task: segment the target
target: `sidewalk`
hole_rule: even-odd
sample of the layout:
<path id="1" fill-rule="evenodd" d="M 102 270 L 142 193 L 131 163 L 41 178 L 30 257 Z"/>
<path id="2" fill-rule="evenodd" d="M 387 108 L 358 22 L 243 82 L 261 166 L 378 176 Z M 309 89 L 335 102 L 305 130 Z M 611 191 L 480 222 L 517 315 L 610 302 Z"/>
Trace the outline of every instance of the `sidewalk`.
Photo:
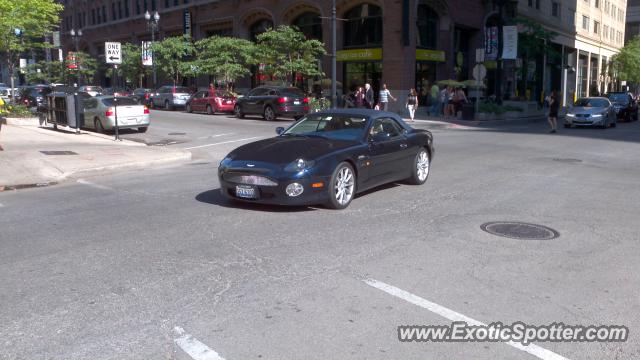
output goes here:
<path id="1" fill-rule="evenodd" d="M 80 134 L 34 126 L 2 125 L 0 133 L 0 144 L 4 149 L 0 154 L 0 191 L 28 187 L 39 186 L 57 183 L 67 178 L 109 170 L 145 167 L 179 161 L 187 161 L 191 159 L 191 153 L 185 150 L 165 147 L 149 147 L 143 144 L 125 140 L 116 142 L 112 136 L 102 135 L 84 131 Z"/>
<path id="2" fill-rule="evenodd" d="M 513 119 L 497 119 L 475 120 L 460 120 L 453 118 L 448 118 L 432 116 L 428 115 L 426 110 L 420 109 L 415 115 L 415 119 L 429 122 L 435 124 L 439 124 L 445 128 L 468 127 L 491 127 L 509 125 L 521 125 L 531 123 L 546 121 L 546 117 L 542 116 L 524 117 Z M 403 118 L 407 115 L 403 114 Z"/>

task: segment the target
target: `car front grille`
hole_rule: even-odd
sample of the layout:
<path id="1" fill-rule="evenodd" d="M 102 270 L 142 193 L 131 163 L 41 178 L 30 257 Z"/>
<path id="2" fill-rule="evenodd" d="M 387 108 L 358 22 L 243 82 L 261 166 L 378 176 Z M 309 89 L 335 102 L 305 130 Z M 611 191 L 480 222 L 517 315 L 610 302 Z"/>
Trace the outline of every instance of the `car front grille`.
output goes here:
<path id="1" fill-rule="evenodd" d="M 264 186 L 277 186 L 278 183 L 266 177 L 258 175 L 250 174 L 229 173 L 225 173 L 222 178 L 226 181 L 239 184 L 251 185 Z"/>

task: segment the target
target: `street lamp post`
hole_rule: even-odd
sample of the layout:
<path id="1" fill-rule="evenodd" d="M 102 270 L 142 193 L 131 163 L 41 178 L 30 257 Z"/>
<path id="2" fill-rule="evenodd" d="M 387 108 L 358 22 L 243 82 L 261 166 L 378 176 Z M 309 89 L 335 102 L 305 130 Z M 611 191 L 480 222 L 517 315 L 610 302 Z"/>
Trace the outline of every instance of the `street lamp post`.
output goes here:
<path id="1" fill-rule="evenodd" d="M 83 34 L 82 29 L 78 29 L 77 32 L 74 28 L 70 30 L 70 35 L 72 39 L 74 44 L 74 48 L 76 53 L 74 58 L 76 63 L 77 69 L 76 67 L 77 74 L 78 86 L 81 86 L 82 84 L 80 68 L 80 65 L 78 64 L 77 55 L 79 47 L 78 43 L 80 38 Z"/>
<path id="2" fill-rule="evenodd" d="M 14 100 L 16 95 L 15 90 L 15 65 L 14 63 L 10 76 L 11 89 L 12 101 Z M 23 30 L 15 27 L 14 31 L 14 35 L 19 38 L 21 43 L 23 42 Z M 9 61 L 13 62 L 13 58 Z"/>
<path id="3" fill-rule="evenodd" d="M 332 70 L 331 79 L 331 90 L 332 108 L 337 108 L 337 59 L 336 55 L 337 47 L 336 43 L 337 41 L 337 21 L 336 0 L 332 0 L 332 15 L 331 19 L 332 25 L 332 57 L 331 72 Z"/>
<path id="4" fill-rule="evenodd" d="M 152 16 L 149 12 L 150 11 L 146 11 L 144 15 L 147 22 L 147 26 L 151 29 L 152 45 L 154 44 L 155 40 L 155 32 L 157 31 L 160 18 L 159 14 L 156 10 Z M 152 55 L 152 62 L 153 84 L 153 89 L 156 89 L 157 80 L 156 69 L 156 63 L 155 56 Z"/>
<path id="5" fill-rule="evenodd" d="M 502 84 L 503 68 L 503 64 L 502 59 L 504 42 L 503 39 L 503 27 L 505 24 L 504 13 L 505 7 L 509 6 L 510 12 L 513 12 L 513 8 L 517 6 L 517 0 L 495 0 L 495 4 L 498 8 L 498 56 L 496 62 L 496 99 L 498 104 L 502 104 L 503 99 Z"/>

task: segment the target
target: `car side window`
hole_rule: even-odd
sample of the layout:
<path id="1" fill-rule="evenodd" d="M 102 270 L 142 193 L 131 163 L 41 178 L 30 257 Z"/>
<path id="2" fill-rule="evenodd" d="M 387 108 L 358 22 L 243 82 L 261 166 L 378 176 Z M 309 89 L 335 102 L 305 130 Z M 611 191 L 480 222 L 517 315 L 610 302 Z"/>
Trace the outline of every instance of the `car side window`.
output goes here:
<path id="1" fill-rule="evenodd" d="M 373 136 L 377 135 L 381 133 L 387 134 L 388 138 L 393 138 L 402 135 L 402 127 L 394 120 L 390 118 L 379 118 L 374 121 L 370 131 L 370 135 Z"/>
<path id="2" fill-rule="evenodd" d="M 195 97 L 199 99 L 202 99 L 206 97 L 206 92 L 202 91 L 201 91 L 197 93 Z"/>
<path id="3" fill-rule="evenodd" d="M 260 96 L 265 94 L 268 90 L 269 89 L 263 88 L 255 88 L 257 89 L 253 89 L 247 96 Z"/>

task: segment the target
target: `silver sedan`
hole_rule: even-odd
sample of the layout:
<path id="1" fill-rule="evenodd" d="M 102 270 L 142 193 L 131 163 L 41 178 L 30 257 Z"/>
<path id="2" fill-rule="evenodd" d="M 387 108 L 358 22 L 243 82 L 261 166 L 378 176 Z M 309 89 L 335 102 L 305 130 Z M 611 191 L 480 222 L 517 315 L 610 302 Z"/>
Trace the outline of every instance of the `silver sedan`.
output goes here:
<path id="1" fill-rule="evenodd" d="M 114 102 L 114 96 L 97 96 L 97 97 L 86 99 L 83 104 L 85 127 L 92 128 L 101 133 L 107 130 L 115 129 L 116 115 L 119 129 L 126 128 L 136 128 L 140 132 L 146 132 L 150 123 L 149 114 L 149 110 L 146 106 L 139 104 L 131 98 L 123 97 L 117 97 Z"/>
<path id="2" fill-rule="evenodd" d="M 595 126 L 603 128 L 611 127 L 615 127 L 617 123 L 617 119 L 615 111 L 611 103 L 607 98 L 601 97 L 590 97 L 586 98 L 581 98 L 576 101 L 573 107 L 569 108 L 566 115 L 564 125 L 565 128 L 569 128 L 573 126 Z"/>

